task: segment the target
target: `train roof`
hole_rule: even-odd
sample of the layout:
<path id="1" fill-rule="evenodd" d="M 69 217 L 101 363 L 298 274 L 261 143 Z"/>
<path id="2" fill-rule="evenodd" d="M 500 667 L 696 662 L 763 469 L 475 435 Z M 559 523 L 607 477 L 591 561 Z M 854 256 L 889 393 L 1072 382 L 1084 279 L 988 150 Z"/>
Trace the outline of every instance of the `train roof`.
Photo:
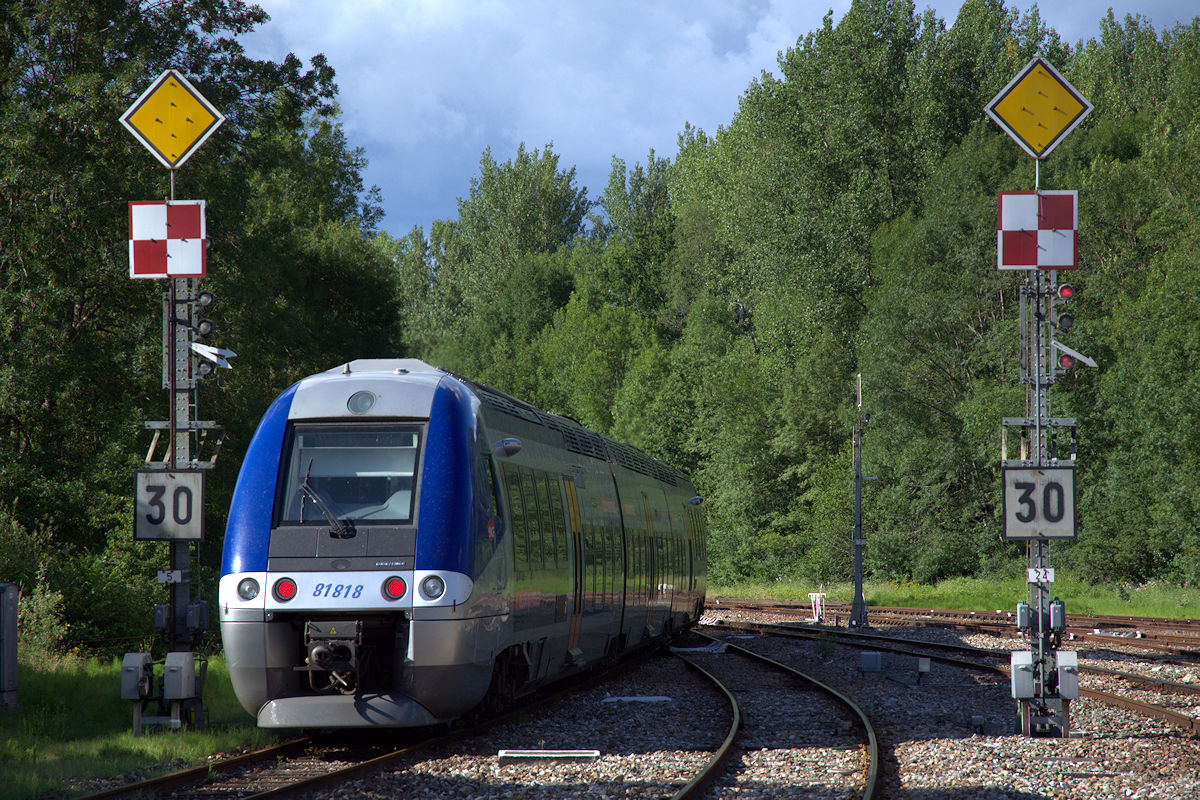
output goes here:
<path id="1" fill-rule="evenodd" d="M 572 452 L 619 465 L 673 486 L 686 477 L 681 471 L 641 451 L 631 445 L 619 442 L 594 432 L 568 417 L 544 411 L 494 388 L 417 359 L 358 359 L 326 371 L 322 375 L 349 375 L 367 373 L 401 375 L 442 375 L 451 377 L 466 386 L 482 405 L 558 432 L 562 436 L 564 448 Z"/>

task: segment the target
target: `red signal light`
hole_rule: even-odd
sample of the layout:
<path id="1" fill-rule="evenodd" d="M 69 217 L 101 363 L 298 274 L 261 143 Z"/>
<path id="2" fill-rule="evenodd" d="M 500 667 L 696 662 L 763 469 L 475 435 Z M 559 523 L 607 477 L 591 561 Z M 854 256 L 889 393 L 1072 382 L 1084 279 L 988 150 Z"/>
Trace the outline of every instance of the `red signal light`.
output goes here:
<path id="1" fill-rule="evenodd" d="M 1059 355 L 1058 359 L 1059 367 L 1065 370 L 1069 369 L 1075 365 L 1075 358 L 1064 353 Z"/>
<path id="2" fill-rule="evenodd" d="M 385 579 L 382 588 L 382 592 L 385 598 L 389 600 L 397 600 L 403 597 L 406 592 L 407 588 L 403 579 L 398 576 L 391 576 Z"/>
<path id="3" fill-rule="evenodd" d="M 296 582 L 289 578 L 280 578 L 273 586 L 272 591 L 275 598 L 281 602 L 286 602 L 292 600 L 297 595 L 298 589 Z"/>
<path id="4" fill-rule="evenodd" d="M 1057 293 L 1058 297 L 1062 300 L 1069 300 L 1074 297 L 1075 290 L 1071 284 L 1062 284 L 1058 286 Z"/>

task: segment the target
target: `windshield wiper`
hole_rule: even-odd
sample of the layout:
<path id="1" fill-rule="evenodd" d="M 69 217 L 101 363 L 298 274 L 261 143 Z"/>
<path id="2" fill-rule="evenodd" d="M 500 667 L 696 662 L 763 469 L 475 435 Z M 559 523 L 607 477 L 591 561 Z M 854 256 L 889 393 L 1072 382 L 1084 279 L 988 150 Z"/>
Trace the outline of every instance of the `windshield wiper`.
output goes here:
<path id="1" fill-rule="evenodd" d="M 350 538 L 356 535 L 356 531 L 351 521 L 338 519 L 325 501 L 318 494 L 309 482 L 312 464 L 312 459 L 310 459 L 304 479 L 299 485 L 299 490 L 303 498 L 311 499 L 330 525 L 329 534 L 336 538 Z M 303 524 L 303 516 L 304 502 L 302 498 L 299 521 Z"/>

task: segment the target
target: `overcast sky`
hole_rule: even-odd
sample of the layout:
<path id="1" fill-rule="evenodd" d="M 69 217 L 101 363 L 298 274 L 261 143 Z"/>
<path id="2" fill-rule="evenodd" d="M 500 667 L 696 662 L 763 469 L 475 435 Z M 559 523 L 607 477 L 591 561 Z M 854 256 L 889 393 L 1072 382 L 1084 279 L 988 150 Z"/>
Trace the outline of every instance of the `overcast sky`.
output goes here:
<path id="1" fill-rule="evenodd" d="M 288 0 L 257 0 L 272 20 L 242 40 L 250 56 L 279 61 L 290 51 L 307 63 L 313 54 L 324 53 L 336 71 L 344 128 L 351 145 L 363 148 L 369 161 L 364 182 L 380 187 L 386 216 L 381 227 L 395 236 L 457 214 L 457 199 L 466 196 L 485 147 L 500 164 L 513 158 L 520 143 L 539 150 L 551 141 L 561 168 L 577 167 L 576 184 L 597 200 L 607 182 L 613 156 L 644 164 L 651 148 L 661 157 L 675 158 L 677 136 L 687 122 L 711 134 L 734 117 L 741 92 L 764 70 L 777 72 L 777 54 L 817 27 L 830 8 L 837 23 L 850 3 L 799 0 Z M 1195 0 L 1052 1 L 1040 6 L 1043 17 L 1069 44 L 1094 37 L 1110 4 L 1120 20 L 1128 13 L 1142 13 L 1160 30 L 1200 14 Z M 918 10 L 931 6 L 950 27 L 961 3 L 950 0 L 916 2 Z M 1032 3 L 1007 3 L 1025 10 Z"/>

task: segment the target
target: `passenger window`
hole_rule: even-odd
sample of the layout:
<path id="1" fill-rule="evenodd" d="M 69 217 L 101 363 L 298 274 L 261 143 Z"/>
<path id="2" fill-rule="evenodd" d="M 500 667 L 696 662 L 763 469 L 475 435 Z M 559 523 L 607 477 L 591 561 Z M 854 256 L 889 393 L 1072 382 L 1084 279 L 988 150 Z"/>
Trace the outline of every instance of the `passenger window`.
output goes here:
<path id="1" fill-rule="evenodd" d="M 504 473 L 509 502 L 514 546 L 514 571 L 523 576 L 529 569 L 528 537 L 526 525 L 520 480 L 516 469 L 512 469 L 505 467 Z"/>
<path id="2" fill-rule="evenodd" d="M 552 519 L 553 531 L 556 553 L 556 562 L 559 567 L 565 567 L 568 563 L 568 549 L 566 519 L 562 496 L 562 488 L 557 478 L 547 476 L 546 481 L 548 494 L 550 501 L 550 514 Z"/>
<path id="3" fill-rule="evenodd" d="M 540 511 L 539 516 L 542 538 L 544 566 L 553 569 L 556 565 L 556 546 L 554 540 L 554 517 L 547 488 L 547 482 L 543 473 L 538 473 L 534 477 Z"/>
<path id="4" fill-rule="evenodd" d="M 525 507 L 525 520 L 527 528 L 529 541 L 529 559 L 532 570 L 541 570 L 544 565 L 540 518 L 537 501 L 534 477 L 531 471 L 523 468 L 520 472 L 520 479 Z"/>

